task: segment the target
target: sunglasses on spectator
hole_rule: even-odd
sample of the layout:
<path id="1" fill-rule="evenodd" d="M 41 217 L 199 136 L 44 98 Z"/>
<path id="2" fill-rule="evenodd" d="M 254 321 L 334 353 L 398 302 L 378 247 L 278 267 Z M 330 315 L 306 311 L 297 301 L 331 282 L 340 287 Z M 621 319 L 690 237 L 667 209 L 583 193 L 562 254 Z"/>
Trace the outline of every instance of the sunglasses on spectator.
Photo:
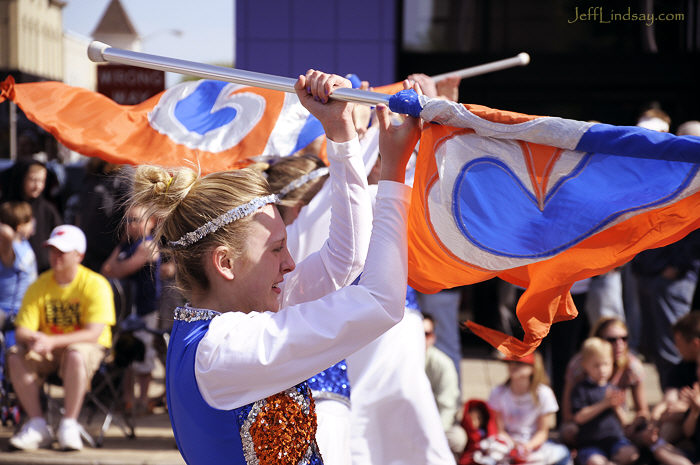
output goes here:
<path id="1" fill-rule="evenodd" d="M 612 344 L 613 344 L 619 340 L 624 341 L 622 342 L 627 342 L 628 338 L 628 336 L 626 335 L 624 336 L 609 337 L 603 338 L 607 341 Z"/>

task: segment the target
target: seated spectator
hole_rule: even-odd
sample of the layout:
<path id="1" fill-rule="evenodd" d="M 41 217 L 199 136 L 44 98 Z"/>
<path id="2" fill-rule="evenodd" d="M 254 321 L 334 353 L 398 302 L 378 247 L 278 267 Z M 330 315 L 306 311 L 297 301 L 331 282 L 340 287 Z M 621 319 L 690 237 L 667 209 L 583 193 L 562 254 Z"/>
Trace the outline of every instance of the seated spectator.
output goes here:
<path id="1" fill-rule="evenodd" d="M 634 422 L 635 426 L 642 419 L 650 418 L 649 407 L 645 396 L 643 363 L 628 349 L 628 330 L 624 322 L 614 317 L 603 317 L 596 322 L 591 331 L 590 336 L 600 338 L 609 342 L 613 348 L 613 370 L 610 380 L 611 384 L 621 390 L 630 392 L 633 400 L 636 417 Z M 574 385 L 583 380 L 586 375 L 582 363 L 582 356 L 580 352 L 572 358 L 567 367 L 564 388 L 562 396 L 562 425 L 560 429 L 563 441 L 569 445 L 573 445 L 578 428 L 573 420 L 573 413 L 571 407 L 571 393 Z"/>
<path id="2" fill-rule="evenodd" d="M 574 420 L 579 426 L 576 441 L 578 448 L 577 461 L 583 465 L 607 464 L 611 461 L 621 465 L 629 465 L 639 458 L 639 451 L 625 436 L 623 428 L 623 414 L 622 409 L 625 399 L 625 393 L 610 382 L 613 372 L 613 346 L 602 338 L 592 337 L 585 341 L 581 350 L 581 362 L 586 375 L 584 379 L 575 384 L 571 393 L 571 405 Z"/>
<path id="3" fill-rule="evenodd" d="M 152 411 L 149 401 L 148 392 L 157 355 L 154 338 L 158 328 L 158 301 L 160 294 L 160 257 L 152 236 L 155 225 L 155 218 L 147 216 L 146 208 L 139 206 L 133 206 L 127 210 L 125 217 L 124 237 L 120 244 L 116 247 L 102 266 L 100 272 L 104 276 L 121 280 L 130 293 L 136 314 L 129 315 L 122 329 L 134 329 L 134 336 L 144 344 L 145 352 L 142 360 L 132 362 L 126 373 L 124 384 L 124 400 L 127 410 L 132 410 L 137 413 L 144 413 Z M 139 385 L 139 398 L 134 402 L 134 384 Z"/>
<path id="4" fill-rule="evenodd" d="M 498 424 L 495 415 L 486 402 L 476 399 L 471 399 L 465 402 L 461 424 L 467 435 L 467 442 L 466 447 L 459 459 L 459 465 L 484 464 L 492 459 L 494 462 L 499 457 L 494 457 L 491 453 L 493 448 L 489 442 L 483 443 L 483 441 L 494 438 L 498 435 Z M 509 448 L 506 453 L 511 449 Z"/>
<path id="5" fill-rule="evenodd" d="M 669 386 L 664 390 L 663 399 L 653 410 L 652 416 L 658 423 L 660 429 L 659 434 L 662 439 L 670 443 L 675 443 L 683 438 L 683 422 L 689 406 L 687 396 L 683 399 L 680 395 L 684 388 L 692 388 L 698 380 L 697 367 L 697 361 L 700 356 L 700 310 L 693 310 L 678 320 L 672 328 L 675 344 L 682 358 L 680 363 L 672 367 L 669 378 Z"/>
<path id="6" fill-rule="evenodd" d="M 466 445 L 467 437 L 457 418 L 461 403 L 461 395 L 457 372 L 450 357 L 439 349 L 435 347 L 436 337 L 434 320 L 431 315 L 424 314 L 423 324 L 425 332 L 426 346 L 425 369 L 439 412 L 443 427 L 447 437 L 449 446 L 453 453 L 458 454 L 462 453 Z"/>
<path id="7" fill-rule="evenodd" d="M 62 449 L 77 450 L 82 449 L 81 428 L 77 421 L 85 394 L 93 375 L 100 365 L 111 342 L 111 327 L 115 322 L 114 302 L 111 287 L 104 277 L 80 265 L 86 246 L 85 236 L 79 228 L 71 225 L 61 225 L 54 229 L 45 244 L 49 249 L 50 270 L 42 274 L 27 290 L 15 322 L 17 345 L 9 350 L 8 363 L 10 379 L 20 402 L 29 419 L 10 440 L 10 445 L 16 449 L 31 450 L 52 444 L 52 432 L 44 418 L 39 395 L 41 385 L 46 376 L 55 373 L 63 380 L 65 410 L 56 436 Z"/>
<path id="8" fill-rule="evenodd" d="M 19 201 L 10 201 L 0 204 L 0 328 L 5 329 L 9 323 L 13 321 L 19 309 L 23 296 L 30 284 L 37 279 L 37 268 L 35 255 L 28 241 L 34 230 L 34 224 L 31 207 L 28 203 Z M 14 346 L 14 331 L 9 331 L 5 343 L 6 347 Z"/>
<path id="9" fill-rule="evenodd" d="M 559 408 L 552 390 L 547 384 L 547 378 L 541 356 L 535 352 L 521 358 L 509 357 L 504 358 L 508 365 L 508 378 L 505 383 L 494 388 L 491 393 L 488 402 L 490 407 L 497 415 L 499 432 L 514 444 L 511 454 L 512 460 L 518 463 L 557 464 L 571 464 L 571 456 L 567 448 L 548 439 L 550 430 L 554 422 L 554 415 Z"/>

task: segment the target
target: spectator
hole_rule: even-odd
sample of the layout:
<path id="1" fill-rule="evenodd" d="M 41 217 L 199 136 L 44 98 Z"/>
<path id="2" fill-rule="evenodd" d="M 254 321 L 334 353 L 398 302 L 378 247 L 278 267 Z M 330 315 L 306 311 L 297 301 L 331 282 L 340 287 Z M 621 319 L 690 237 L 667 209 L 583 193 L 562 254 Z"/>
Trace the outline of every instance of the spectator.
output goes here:
<path id="1" fill-rule="evenodd" d="M 443 428 L 447 436 L 449 446 L 453 453 L 461 454 L 465 447 L 467 438 L 464 430 L 458 422 L 457 416 L 461 405 L 461 394 L 458 381 L 458 376 L 453 363 L 449 356 L 435 347 L 436 336 L 434 320 L 431 315 L 424 314 L 423 322 L 425 333 L 425 343 L 426 347 L 425 368 L 441 419 Z"/>
<path id="2" fill-rule="evenodd" d="M 55 372 L 63 379 L 65 411 L 57 432 L 60 448 L 78 450 L 82 448 L 81 428 L 77 421 L 84 396 L 93 375 L 98 368 L 111 344 L 110 326 L 115 322 L 114 305 L 111 287 L 105 278 L 80 265 L 86 246 L 85 236 L 79 228 L 71 225 L 62 225 L 55 228 L 47 241 L 51 269 L 41 275 L 27 290 L 16 320 L 17 345 L 9 350 L 8 365 L 12 384 L 21 404 L 30 419 L 10 440 L 10 445 L 18 449 L 29 450 L 51 445 L 52 433 L 44 418 L 39 397 L 41 379 Z"/>
<path id="3" fill-rule="evenodd" d="M 0 204 L 0 328 L 5 328 L 7 324 L 15 318 L 26 290 L 37 278 L 36 257 L 27 239 L 33 234 L 34 226 L 31 208 L 28 203 L 19 201 L 10 201 Z M 14 346 L 14 331 L 7 333 L 8 337 L 5 342 L 6 347 Z"/>
<path id="4" fill-rule="evenodd" d="M 33 219 L 30 205 L 25 202 L 10 201 L 0 204 L 0 329 L 4 340 L 0 345 L 0 396 L 6 397 L 2 407 L 2 420 L 4 424 L 7 415 L 11 416 L 16 423 L 19 416 L 19 407 L 10 401 L 6 390 L 9 386 L 6 376 L 5 361 L 5 350 L 15 344 L 14 320 L 18 311 L 25 292 L 29 285 L 37 279 L 36 259 L 33 251 L 27 239 L 33 232 Z"/>
<path id="5" fill-rule="evenodd" d="M 37 262 L 37 269 L 40 274 L 49 268 L 48 250 L 43 245 L 53 228 L 62 223 L 61 216 L 53 203 L 46 199 L 45 194 L 48 171 L 43 163 L 29 159 L 24 159 L 17 162 L 11 170 L 11 176 L 7 199 L 26 201 L 31 205 L 33 217 L 35 221 L 35 234 L 28 239 L 35 254 Z"/>
<path id="6" fill-rule="evenodd" d="M 483 400 L 475 399 L 470 399 L 465 404 L 461 424 L 466 433 L 468 439 L 464 450 L 458 461 L 459 465 L 471 465 L 475 463 L 483 464 L 494 463 L 498 457 L 491 453 L 493 448 L 492 445 L 497 440 L 501 440 L 502 445 L 508 442 L 498 437 L 498 423 L 495 414 Z M 512 443 L 506 450 L 504 455 L 507 454 L 512 446 Z"/>
<path id="7" fill-rule="evenodd" d="M 136 314 L 131 314 L 123 324 L 123 329 L 132 329 L 136 338 L 143 342 L 145 351 L 143 360 L 132 362 L 126 373 L 124 399 L 127 409 L 139 413 L 150 412 L 148 392 L 151 381 L 151 374 L 154 369 L 157 355 L 154 338 L 158 330 L 158 301 L 160 294 L 160 256 L 153 240 L 152 233 L 155 226 L 155 218 L 146 216 L 146 208 L 134 206 L 127 210 L 125 218 L 124 236 L 122 241 L 112 252 L 101 268 L 100 273 L 107 277 L 121 280 L 129 291 Z M 139 385 L 139 398 L 134 402 L 134 383 Z"/>
<path id="8" fill-rule="evenodd" d="M 675 443 L 683 437 L 683 419 L 689 406 L 680 395 L 684 388 L 692 388 L 698 380 L 697 371 L 697 360 L 700 355 L 700 310 L 694 310 L 685 315 L 676 322 L 672 329 L 674 340 L 682 360 L 670 370 L 668 386 L 664 390 L 663 401 L 656 406 L 652 413 L 652 417 L 659 422 L 660 437 L 667 442 Z"/>
<path id="9" fill-rule="evenodd" d="M 687 121 L 681 124 L 678 128 L 676 132 L 677 136 L 700 136 L 700 121 L 693 120 Z"/>
<path id="10" fill-rule="evenodd" d="M 97 272 L 118 244 L 119 240 L 118 234 L 120 221 L 124 216 L 124 211 L 121 207 L 121 197 L 126 191 L 124 177 L 119 176 L 120 169 L 118 165 L 111 164 L 97 158 L 91 158 L 86 165 L 86 174 L 83 186 L 80 192 L 72 199 L 75 203 L 75 224 L 83 230 L 87 239 L 86 254 L 83 265 Z"/>
<path id="11" fill-rule="evenodd" d="M 536 352 L 521 358 L 509 357 L 504 358 L 508 365 L 508 378 L 505 383 L 494 388 L 489 397 L 488 404 L 497 414 L 499 431 L 514 444 L 511 454 L 514 460 L 520 463 L 555 464 L 566 464 L 571 462 L 571 456 L 567 448 L 548 439 L 550 429 L 553 425 L 554 415 L 558 407 L 553 391 L 547 384 L 547 378 L 541 356 Z"/>
<path id="12" fill-rule="evenodd" d="M 651 108 L 646 110 L 638 117 L 637 126 L 655 131 L 668 133 L 670 128 L 671 118 L 666 112 L 658 108 Z"/>
<path id="13" fill-rule="evenodd" d="M 581 350 L 581 362 L 587 376 L 573 387 L 571 395 L 571 406 L 574 420 L 579 426 L 576 442 L 578 447 L 577 461 L 583 465 L 607 464 L 610 460 L 621 465 L 629 465 L 639 458 L 639 453 L 635 446 L 625 437 L 622 420 L 623 416 L 622 408 L 625 398 L 625 393 L 610 383 L 613 372 L 613 346 L 602 338 L 592 337 L 585 341 Z"/>
<path id="14" fill-rule="evenodd" d="M 627 343 L 629 334 L 625 322 L 613 317 L 603 317 L 597 321 L 592 330 L 590 336 L 600 338 L 609 342 L 613 347 L 613 371 L 609 382 L 618 389 L 631 392 L 637 418 L 648 418 L 650 414 L 648 404 L 645 397 L 644 380 L 644 369 L 640 360 L 630 352 Z M 574 386 L 587 376 L 583 366 L 581 351 L 571 359 L 567 367 L 562 402 L 562 418 L 563 422 L 561 427 L 562 441 L 572 445 L 578 428 L 573 420 L 573 414 L 571 406 L 571 393 Z"/>

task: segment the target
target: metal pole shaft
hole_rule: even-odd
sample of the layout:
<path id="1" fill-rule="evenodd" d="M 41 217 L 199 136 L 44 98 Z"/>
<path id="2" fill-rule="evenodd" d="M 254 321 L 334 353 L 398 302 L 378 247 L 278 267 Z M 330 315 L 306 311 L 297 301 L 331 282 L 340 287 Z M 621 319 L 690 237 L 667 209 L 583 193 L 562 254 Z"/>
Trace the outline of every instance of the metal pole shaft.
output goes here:
<path id="1" fill-rule="evenodd" d="M 514 57 L 509 58 L 459 70 L 432 76 L 433 81 L 440 81 L 450 77 L 454 77 L 467 78 L 500 70 L 518 66 L 523 66 L 529 64 L 530 58 L 528 54 L 523 52 Z"/>
<path id="2" fill-rule="evenodd" d="M 88 57 L 95 62 L 110 62 L 194 76 L 202 78 L 218 80 L 291 93 L 295 92 L 294 86 L 296 79 L 206 64 L 115 48 L 103 43 L 95 41 L 90 44 L 88 51 Z M 342 101 L 371 105 L 384 104 L 388 106 L 390 95 L 356 89 L 340 88 L 333 92 L 329 98 Z"/>

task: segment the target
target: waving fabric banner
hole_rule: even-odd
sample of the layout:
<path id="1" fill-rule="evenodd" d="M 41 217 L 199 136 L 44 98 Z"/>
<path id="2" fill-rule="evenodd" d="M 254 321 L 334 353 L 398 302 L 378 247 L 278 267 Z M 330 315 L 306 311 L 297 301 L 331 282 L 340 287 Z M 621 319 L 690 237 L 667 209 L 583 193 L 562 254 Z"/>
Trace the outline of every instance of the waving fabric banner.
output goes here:
<path id="1" fill-rule="evenodd" d="M 636 127 L 621 127 L 515 113 L 433 99 L 423 106 L 421 117 L 436 124 L 426 124 L 421 139 L 409 219 L 409 284 L 417 290 L 428 293 L 498 277 L 527 289 L 517 304 L 517 315 L 526 333 L 522 341 L 469 321 L 469 328 L 506 354 L 522 355 L 531 352 L 547 334 L 552 323 L 577 316 L 569 291 L 573 282 L 603 273 L 632 259 L 638 252 L 672 243 L 700 226 L 700 138 L 660 133 Z"/>
<path id="2" fill-rule="evenodd" d="M 87 156 L 97 157 L 113 163 L 154 164 L 169 167 L 180 166 L 201 167 L 203 173 L 241 167 L 249 157 L 261 155 L 289 155 L 305 147 L 324 132 L 321 124 L 300 103 L 294 94 L 211 80 L 190 81 L 177 85 L 137 105 L 119 105 L 101 94 L 55 82 L 45 82 L 16 84 L 10 75 L 0 86 L 0 101 L 7 99 L 14 101 L 24 112 L 29 119 L 50 132 L 65 146 Z"/>

